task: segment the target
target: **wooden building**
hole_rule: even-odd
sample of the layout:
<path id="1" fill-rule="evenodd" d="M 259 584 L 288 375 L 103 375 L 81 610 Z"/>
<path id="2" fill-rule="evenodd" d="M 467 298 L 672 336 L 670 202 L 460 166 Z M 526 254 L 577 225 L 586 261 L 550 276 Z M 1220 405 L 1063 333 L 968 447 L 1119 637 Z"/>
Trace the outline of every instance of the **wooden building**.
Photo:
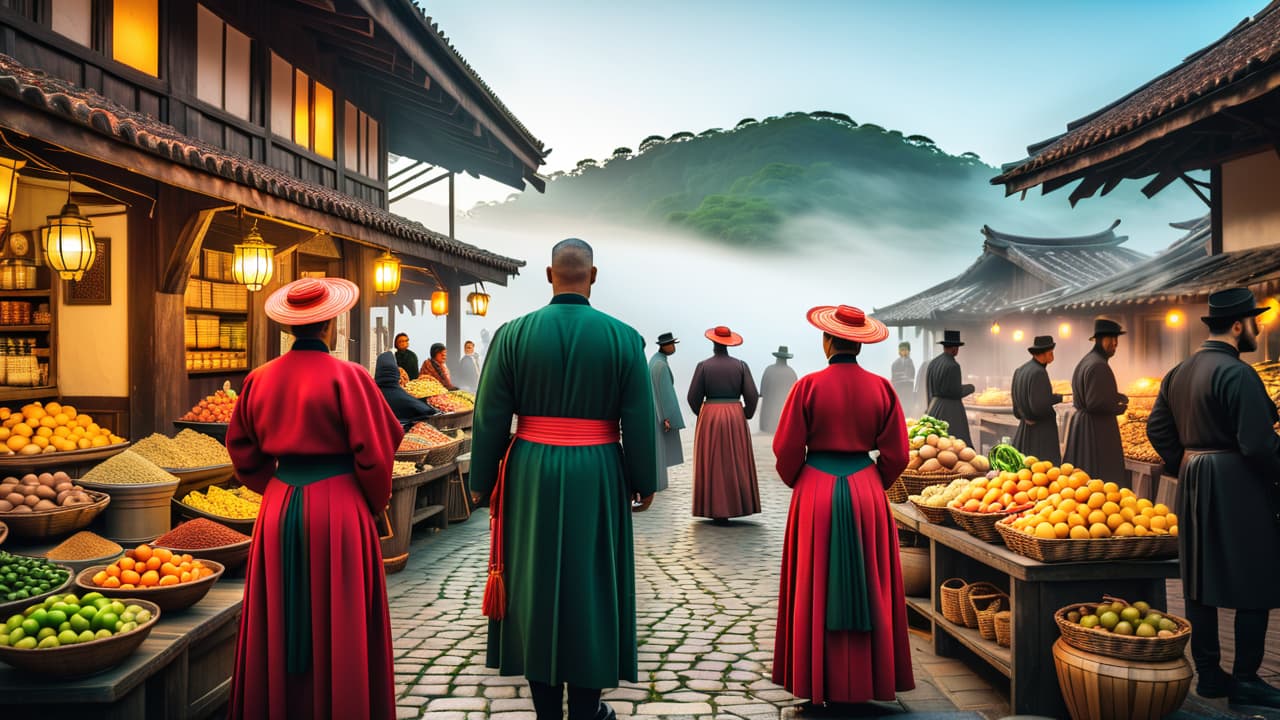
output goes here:
<path id="1" fill-rule="evenodd" d="M 543 185 L 536 173 L 546 151 L 410 0 L 0 0 L 0 206 L 0 312 L 0 345 L 0 353 L 36 356 L 40 379 L 0 387 L 0 406 L 53 396 L 105 418 L 130 438 L 165 429 L 193 403 L 228 379 L 238 386 L 246 371 L 287 350 L 288 339 L 264 319 L 262 302 L 272 289 L 301 276 L 346 276 L 363 288 L 360 305 L 339 328 L 334 354 L 367 364 L 390 345 L 388 334 L 373 321 L 391 305 L 442 290 L 448 292 L 448 338 L 457 344 L 465 287 L 480 281 L 503 284 L 525 263 L 472 246 L 389 212 L 388 153 L 420 161 L 414 183 L 432 166 L 449 182 L 457 171 L 491 178 L 518 188 Z M 73 217 L 68 201 L 91 221 L 96 237 L 96 262 L 78 282 L 60 280 L 41 241 L 50 227 Z M 260 291 L 250 292 L 235 269 L 235 247 L 253 235 L 273 246 L 274 272 Z M 374 293 L 374 264 L 386 250 L 400 258 L 406 280 L 397 296 Z M 17 169 L 16 193 L 4 182 Z"/>

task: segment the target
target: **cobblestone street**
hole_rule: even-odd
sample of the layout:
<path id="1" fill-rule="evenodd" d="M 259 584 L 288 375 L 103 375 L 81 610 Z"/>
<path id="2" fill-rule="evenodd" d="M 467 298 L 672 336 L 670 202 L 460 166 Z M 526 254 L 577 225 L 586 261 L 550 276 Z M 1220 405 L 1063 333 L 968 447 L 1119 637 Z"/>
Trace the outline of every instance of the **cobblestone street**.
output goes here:
<path id="1" fill-rule="evenodd" d="M 640 683 L 607 691 L 604 697 L 622 717 L 716 717 L 761 719 L 793 715 L 798 700 L 770 681 L 780 557 L 789 492 L 774 472 L 768 435 L 754 437 L 764 513 L 721 527 L 691 517 L 691 462 L 673 469 L 670 489 L 658 494 L 650 511 L 635 516 Z M 533 719 L 534 715 L 523 677 L 501 677 L 485 667 L 486 621 L 479 611 L 488 551 L 487 514 L 483 511 L 439 534 L 423 529 L 416 534 L 407 570 L 388 578 L 395 643 L 398 705 L 400 717 Z M 866 709 L 873 714 L 890 714 L 907 710 L 922 712 L 976 710 L 979 714 L 949 716 L 997 718 L 1007 714 L 1006 700 L 957 661 L 938 659 L 929 653 L 927 642 L 913 634 L 918 689 L 900 696 L 900 702 Z"/>

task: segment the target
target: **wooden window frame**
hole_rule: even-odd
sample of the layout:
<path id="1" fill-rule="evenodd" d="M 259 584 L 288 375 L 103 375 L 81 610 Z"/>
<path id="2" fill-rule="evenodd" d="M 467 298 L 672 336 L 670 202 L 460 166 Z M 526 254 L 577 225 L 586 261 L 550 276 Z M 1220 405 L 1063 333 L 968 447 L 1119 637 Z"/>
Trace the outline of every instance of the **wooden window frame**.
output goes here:
<path id="1" fill-rule="evenodd" d="M 199 102 L 243 122 L 253 124 L 253 83 L 257 64 L 256 41 L 254 37 L 231 25 L 213 9 L 203 3 L 196 2 L 197 29 L 199 23 L 199 11 L 202 9 L 214 17 L 220 24 L 220 64 L 219 71 L 221 75 L 219 103 L 214 104 L 198 95 L 198 88 L 191 96 Z M 228 70 L 228 28 L 247 38 L 249 43 L 248 64 L 248 77 L 244 78 L 249 84 L 249 96 L 248 117 L 242 116 L 228 109 Z M 197 44 L 199 41 L 199 34 L 197 30 Z M 197 66 L 197 79 L 199 71 Z"/>

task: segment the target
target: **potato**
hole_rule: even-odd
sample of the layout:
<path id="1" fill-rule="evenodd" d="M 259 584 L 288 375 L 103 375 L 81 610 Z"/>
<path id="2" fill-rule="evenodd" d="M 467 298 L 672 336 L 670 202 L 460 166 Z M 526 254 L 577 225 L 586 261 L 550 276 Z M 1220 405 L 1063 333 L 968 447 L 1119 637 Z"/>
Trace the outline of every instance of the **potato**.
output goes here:
<path id="1" fill-rule="evenodd" d="M 43 451 L 41 447 L 35 444 L 34 442 L 23 447 L 19 452 L 20 455 L 30 455 L 39 454 Z"/>
<path id="2" fill-rule="evenodd" d="M 973 475 L 977 474 L 976 469 L 969 463 L 964 461 L 960 461 L 953 467 L 953 471 L 962 475 Z"/>
<path id="3" fill-rule="evenodd" d="M 63 505 L 66 498 L 71 495 L 71 491 L 69 490 L 63 490 L 58 492 L 55 498 L 55 502 L 59 505 Z"/>
<path id="4" fill-rule="evenodd" d="M 928 435 L 926 440 L 927 444 L 931 445 L 936 447 L 939 440 L 939 436 L 935 434 Z"/>
<path id="5" fill-rule="evenodd" d="M 0 512 L 7 512 L 13 509 L 13 504 L 8 501 L 9 500 L 0 499 Z"/>
<path id="6" fill-rule="evenodd" d="M 951 450 L 953 443 L 953 439 L 949 437 L 940 437 L 937 442 L 936 445 L 939 450 Z"/>
<path id="7" fill-rule="evenodd" d="M 918 455 L 911 458 L 906 469 L 911 470 L 918 470 L 921 466 L 923 462 Z"/>
<path id="8" fill-rule="evenodd" d="M 38 476 L 32 473 L 28 473 L 21 478 L 20 484 L 25 485 L 35 485 L 39 484 Z"/>
<path id="9" fill-rule="evenodd" d="M 934 459 L 938 453 L 938 449 L 931 445 L 925 445 L 920 448 L 918 452 L 920 457 L 924 460 Z"/>
<path id="10" fill-rule="evenodd" d="M 23 505 L 25 501 L 25 495 L 15 492 L 10 492 L 4 499 L 13 506 Z"/>
<path id="11" fill-rule="evenodd" d="M 989 459 L 985 456 L 980 455 L 976 455 L 973 459 L 968 462 L 979 472 L 986 472 L 990 471 Z"/>
<path id="12" fill-rule="evenodd" d="M 963 439 L 959 438 L 952 438 L 952 450 L 958 452 L 968 446 Z"/>
<path id="13" fill-rule="evenodd" d="M 23 504 L 29 507 L 34 507 L 42 499 L 33 494 L 25 497 Z"/>
<path id="14" fill-rule="evenodd" d="M 66 482 L 71 482 L 72 479 L 70 477 L 66 472 L 62 471 L 58 471 L 54 473 L 55 482 L 59 484 Z"/>
<path id="15" fill-rule="evenodd" d="M 919 469 L 921 473 L 932 473 L 939 472 L 943 469 L 937 458 L 924 461 Z"/>
<path id="16" fill-rule="evenodd" d="M 944 468 L 954 468 L 959 459 L 955 452 L 948 450 L 942 450 L 937 455 L 937 459 Z"/>
<path id="17" fill-rule="evenodd" d="M 57 452 L 57 448 L 51 445 L 47 445 L 42 449 L 40 451 L 41 454 L 47 454 Z"/>
<path id="18" fill-rule="evenodd" d="M 959 450 L 958 454 L 959 460 L 967 462 L 972 461 L 976 455 L 976 453 L 971 447 L 964 447 Z"/>
<path id="19" fill-rule="evenodd" d="M 56 497 L 57 494 L 53 488 L 45 485 L 41 485 L 36 490 L 36 495 L 40 498 L 46 500 L 50 500 Z"/>
<path id="20" fill-rule="evenodd" d="M 38 483 L 41 485 L 53 488 L 56 484 L 54 477 L 52 474 L 46 472 L 39 475 L 38 478 Z"/>
<path id="21" fill-rule="evenodd" d="M 75 486 L 70 482 L 59 482 L 54 488 L 55 491 L 59 493 L 70 490 Z"/>
<path id="22" fill-rule="evenodd" d="M 32 512 L 32 508 L 26 505 L 16 505 L 11 512 L 16 513 L 28 513 Z"/>
<path id="23" fill-rule="evenodd" d="M 34 510 L 38 511 L 55 509 L 58 507 L 54 503 L 46 499 L 42 499 L 34 506 Z"/>
<path id="24" fill-rule="evenodd" d="M 90 502 L 88 497 L 81 495 L 70 495 L 62 503 L 63 507 L 68 507 L 89 504 Z"/>
<path id="25" fill-rule="evenodd" d="M 15 491 L 18 486 L 17 483 L 5 483 L 0 485 L 0 497 L 4 497 L 11 493 Z"/>

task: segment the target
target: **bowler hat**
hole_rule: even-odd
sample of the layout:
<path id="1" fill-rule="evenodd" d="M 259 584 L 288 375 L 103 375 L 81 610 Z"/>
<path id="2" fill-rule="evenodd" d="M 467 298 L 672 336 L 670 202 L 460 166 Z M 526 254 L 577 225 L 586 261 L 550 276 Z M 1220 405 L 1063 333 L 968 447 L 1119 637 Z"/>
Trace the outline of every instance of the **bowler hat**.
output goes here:
<path id="1" fill-rule="evenodd" d="M 966 344 L 960 340 L 960 331 L 956 330 L 944 330 L 944 339 L 938 342 L 945 347 L 959 347 Z"/>
<path id="2" fill-rule="evenodd" d="M 1031 354 L 1036 354 L 1053 350 L 1057 346 L 1052 336 L 1047 335 L 1045 336 L 1037 336 L 1034 338 L 1033 345 L 1027 349 Z"/>
<path id="3" fill-rule="evenodd" d="M 1127 334 L 1116 321 L 1101 317 L 1095 319 L 1093 334 L 1089 339 L 1091 341 L 1099 337 L 1110 336 L 1117 336 Z"/>
<path id="4" fill-rule="evenodd" d="M 789 359 L 794 357 L 794 355 L 788 352 L 788 346 L 780 345 L 777 352 L 771 353 L 775 357 Z"/>
<path id="5" fill-rule="evenodd" d="M 668 344 L 674 344 L 679 343 L 679 340 L 675 338 L 671 332 L 665 332 L 660 334 L 656 342 L 660 346 Z"/>
<path id="6" fill-rule="evenodd" d="M 1253 293 L 1246 287 L 1236 287 L 1211 293 L 1208 299 L 1209 314 L 1200 318 L 1205 322 L 1218 319 L 1238 319 L 1257 316 L 1269 310 L 1267 306 L 1258 307 Z"/>

